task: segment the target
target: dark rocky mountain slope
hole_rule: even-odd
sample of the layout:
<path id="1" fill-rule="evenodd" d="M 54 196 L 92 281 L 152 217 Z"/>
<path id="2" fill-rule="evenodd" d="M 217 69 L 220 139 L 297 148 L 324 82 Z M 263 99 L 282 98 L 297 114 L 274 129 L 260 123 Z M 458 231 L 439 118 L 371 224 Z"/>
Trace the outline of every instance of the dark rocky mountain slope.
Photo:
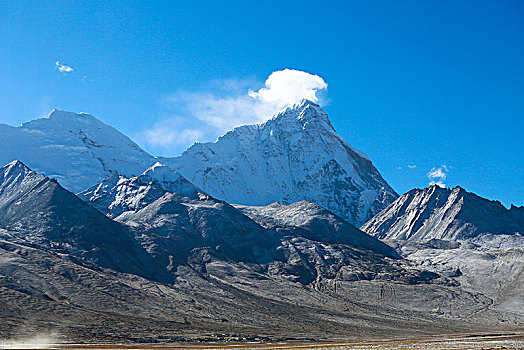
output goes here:
<path id="1" fill-rule="evenodd" d="M 0 238 L 61 254 L 67 254 L 79 262 L 143 276 L 153 279 L 165 280 L 168 276 L 157 269 L 149 255 L 135 240 L 126 227 L 108 218 L 59 185 L 56 181 L 34 172 L 18 161 L 14 161 L 0 169 Z"/>

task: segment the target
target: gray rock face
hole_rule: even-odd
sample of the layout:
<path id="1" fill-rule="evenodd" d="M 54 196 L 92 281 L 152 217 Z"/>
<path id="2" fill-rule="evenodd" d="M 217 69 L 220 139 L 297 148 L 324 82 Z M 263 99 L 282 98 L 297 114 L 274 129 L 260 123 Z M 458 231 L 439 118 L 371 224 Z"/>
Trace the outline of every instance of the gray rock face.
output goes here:
<path id="1" fill-rule="evenodd" d="M 276 250 L 280 242 L 274 231 L 264 229 L 233 207 L 226 203 L 204 195 L 197 199 L 192 199 L 179 194 L 166 192 L 163 196 L 136 212 L 128 211 L 118 216 L 116 220 L 122 223 L 147 231 L 148 238 L 138 238 L 151 251 L 156 251 L 158 256 L 169 266 L 185 264 L 196 259 L 201 260 L 199 250 L 205 250 L 206 254 L 212 254 L 221 259 L 240 262 L 266 263 L 282 256 Z M 205 258 L 200 265 L 205 266 Z"/>
<path id="2" fill-rule="evenodd" d="M 201 192 L 192 192 L 188 195 L 178 193 L 160 180 L 148 177 L 149 181 L 142 181 L 141 176 L 129 179 L 122 177 L 117 181 L 109 180 L 81 194 L 84 200 L 116 220 L 133 228 L 138 231 L 137 238 L 146 249 L 169 271 L 174 271 L 179 266 L 188 264 L 204 272 L 208 262 L 214 259 L 255 264 L 263 271 L 273 276 L 307 284 L 312 283 L 323 278 L 357 280 L 383 278 L 419 283 L 426 280 L 418 271 L 405 272 L 398 264 L 383 259 L 388 258 L 395 259 L 400 258 L 394 249 L 367 235 L 337 216 L 315 204 L 304 201 L 287 206 L 275 205 L 264 207 L 234 207 Z M 112 189 L 108 187 L 110 183 L 116 183 Z M 429 279 L 437 277 L 428 275 Z"/>
<path id="3" fill-rule="evenodd" d="M 358 249 L 370 250 L 392 258 L 399 257 L 395 250 L 387 245 L 373 238 L 326 209 L 308 201 L 301 201 L 288 205 L 284 205 L 277 203 L 261 207 L 235 206 L 245 214 L 264 227 L 277 230 L 282 235 L 303 237 L 310 240 L 327 243 L 338 244 L 345 244 Z"/>
<path id="4" fill-rule="evenodd" d="M 451 240 L 472 238 L 484 233 L 497 234 L 512 234 L 524 232 L 524 209 L 512 206 L 510 210 L 506 209 L 500 202 L 492 201 L 485 199 L 458 187 L 452 189 L 444 188 L 435 185 L 424 189 L 414 189 L 401 196 L 392 204 L 363 225 L 361 229 L 371 235 L 384 240 L 419 241 L 434 239 L 442 239 Z"/>
<path id="5" fill-rule="evenodd" d="M 399 242 L 402 255 L 419 267 L 442 275 L 454 278 L 466 290 L 479 292 L 492 299 L 493 303 L 491 309 L 503 311 L 502 319 L 516 313 L 522 313 L 524 306 L 524 235 L 502 235 L 482 234 L 482 235 L 464 240 L 433 240 L 422 242 L 413 241 Z"/>
<path id="6" fill-rule="evenodd" d="M 325 112 L 315 103 L 305 100 L 300 103 L 288 108 L 264 123 L 239 127 L 225 134 L 213 143 L 196 143 L 179 157 L 162 160 L 167 164 L 178 171 L 194 184 L 213 196 L 231 203 L 258 206 L 278 202 L 288 204 L 302 200 L 308 200 L 326 208 L 353 224 L 360 225 L 394 201 L 398 196 L 382 177 L 368 157 L 354 148 L 336 133 Z"/>
<path id="7" fill-rule="evenodd" d="M 193 250 L 197 248 L 205 248 L 214 254 L 236 261 L 266 261 L 273 258 L 278 241 L 275 233 L 265 229 L 225 202 L 217 200 L 204 193 L 176 172 L 163 165 L 157 164 L 139 176 L 130 178 L 122 176 L 110 178 L 79 194 L 82 199 L 115 220 L 139 231 L 137 238 L 165 267 L 171 270 L 180 264 L 186 264 Z"/>
<path id="8" fill-rule="evenodd" d="M 515 294 L 499 309 L 491 311 L 492 300 L 480 293 L 462 289 L 452 277 L 442 277 L 431 269 L 422 270 L 408 260 L 400 259 L 386 246 L 361 232 L 340 218 L 315 204 L 302 202 L 287 206 L 274 205 L 263 208 L 237 208 L 203 193 L 168 168 L 155 166 L 154 173 L 132 178 L 120 177 L 114 186 L 98 186 L 81 200 L 54 181 L 33 172 L 17 161 L 3 168 L 0 178 L 0 335 L 10 334 L 21 324 L 32 332 L 46 329 L 51 325 L 72 340 L 137 341 L 178 340 L 204 333 L 270 334 L 274 337 L 308 334 L 323 336 L 431 334 L 470 329 L 510 329 L 521 322 L 522 314 L 506 312 L 515 305 Z M 87 204 L 95 205 L 116 220 L 109 218 Z"/>
<path id="9" fill-rule="evenodd" d="M 69 254 L 84 263 L 139 275 L 154 279 L 163 279 L 166 275 L 156 271 L 156 267 L 148 254 L 134 239 L 125 227 L 109 219 L 99 212 L 83 202 L 73 194 L 60 186 L 56 181 L 34 172 L 17 160 L 0 169 L 0 220 L 1 238 L 63 254 Z"/>
<path id="10" fill-rule="evenodd" d="M 508 210 L 499 202 L 484 199 L 459 187 L 450 189 L 433 186 L 425 189 L 414 189 L 403 195 L 388 207 L 362 226 L 362 230 L 397 248 L 403 257 L 421 268 L 455 279 L 464 289 L 482 293 L 493 300 L 491 309 L 503 311 L 502 320 L 524 309 L 524 235 L 524 209 L 513 206 Z"/>

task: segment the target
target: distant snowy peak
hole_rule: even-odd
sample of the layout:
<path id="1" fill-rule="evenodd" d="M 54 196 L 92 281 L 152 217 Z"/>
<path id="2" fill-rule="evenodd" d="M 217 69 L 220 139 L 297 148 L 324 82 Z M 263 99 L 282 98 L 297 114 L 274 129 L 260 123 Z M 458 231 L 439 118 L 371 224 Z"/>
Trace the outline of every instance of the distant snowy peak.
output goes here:
<path id="1" fill-rule="evenodd" d="M 59 110 L 55 110 L 46 118 L 36 119 L 16 127 L 5 125 L 0 125 L 0 164 L 5 164 L 17 158 L 36 171 L 56 179 L 66 188 L 74 192 L 80 191 L 114 174 L 121 174 L 129 176 L 139 175 L 145 169 L 155 163 L 155 158 L 148 154 L 126 136 L 115 129 L 105 124 L 91 115 L 82 113 L 78 114 Z"/>
<path id="2" fill-rule="evenodd" d="M 163 196 L 166 192 L 170 193 L 174 193 L 191 198 L 200 198 L 202 191 L 191 183 L 177 172 L 162 164 L 157 162 L 139 176 L 129 178 L 122 175 L 115 175 L 108 178 L 86 190 L 78 194 L 81 199 L 91 204 L 100 211 L 113 218 L 127 211 L 138 211 Z"/>
<path id="3" fill-rule="evenodd" d="M 371 235 L 383 239 L 422 241 L 434 239 L 468 239 L 485 233 L 496 234 L 507 234 L 524 233 L 524 209 L 512 206 L 510 210 L 506 209 L 500 202 L 486 199 L 469 192 L 458 186 L 452 189 L 444 188 L 435 185 L 424 189 L 414 189 L 404 194 L 387 208 L 368 221 L 361 229 Z"/>
<path id="4" fill-rule="evenodd" d="M 88 128 L 95 126 L 96 128 L 97 124 L 103 125 L 103 123 L 90 114 L 84 113 L 75 113 L 62 110 L 55 109 L 46 117 L 42 118 L 38 118 L 34 120 L 28 122 L 22 123 L 23 127 L 31 128 L 35 129 L 43 127 L 45 128 L 52 123 L 57 125 L 57 127 L 68 130 L 74 129 L 80 125 L 83 125 Z"/>
<path id="5" fill-rule="evenodd" d="M 197 143 L 188 149 L 179 157 L 162 160 L 167 164 L 178 171 L 194 184 L 213 196 L 235 204 L 252 205 L 265 205 L 278 201 L 286 205 L 301 200 L 308 200 L 326 208 L 354 224 L 360 225 L 395 200 L 398 196 L 382 177 L 366 155 L 354 148 L 336 133 L 327 115 L 318 105 L 306 99 L 278 113 L 272 118 L 260 124 L 241 126 L 228 132 L 213 143 Z"/>

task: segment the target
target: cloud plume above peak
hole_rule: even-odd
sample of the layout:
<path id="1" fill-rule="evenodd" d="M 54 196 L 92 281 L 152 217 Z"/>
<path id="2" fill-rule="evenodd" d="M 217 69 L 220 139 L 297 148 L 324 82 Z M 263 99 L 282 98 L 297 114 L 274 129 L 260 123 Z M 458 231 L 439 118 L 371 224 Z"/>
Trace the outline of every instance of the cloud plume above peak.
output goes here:
<path id="1" fill-rule="evenodd" d="M 445 181 L 447 177 L 447 172 L 449 171 L 449 167 L 446 165 L 442 165 L 442 166 L 437 168 L 433 167 L 427 174 L 427 176 L 430 181 L 429 186 L 436 185 L 440 187 L 446 187 Z"/>
<path id="2" fill-rule="evenodd" d="M 327 90 L 327 85 L 323 79 L 317 75 L 313 75 L 302 71 L 287 69 L 280 71 L 276 71 L 271 74 L 266 81 L 264 87 L 257 91 L 249 91 L 248 95 L 261 103 L 268 104 L 279 110 L 303 99 L 307 99 L 318 103 L 317 90 Z"/>
<path id="3" fill-rule="evenodd" d="M 322 90 L 327 90 L 327 84 L 320 76 L 297 70 L 289 69 L 272 72 L 266 80 L 263 86 L 256 90 L 248 89 L 245 83 L 232 81 L 216 82 L 219 92 L 178 92 L 165 100 L 166 118 L 158 121 L 151 127 L 143 131 L 138 138 L 158 152 L 163 152 L 167 155 L 175 155 L 184 149 L 180 148 L 182 144 L 186 147 L 195 141 L 210 141 L 229 130 L 237 126 L 262 122 L 286 107 L 303 99 L 307 99 L 317 103 L 321 103 L 318 92 Z M 167 135 L 184 135 L 187 137 L 164 137 Z M 189 134 L 198 138 L 189 142 Z M 159 135 L 164 135 L 160 141 Z"/>

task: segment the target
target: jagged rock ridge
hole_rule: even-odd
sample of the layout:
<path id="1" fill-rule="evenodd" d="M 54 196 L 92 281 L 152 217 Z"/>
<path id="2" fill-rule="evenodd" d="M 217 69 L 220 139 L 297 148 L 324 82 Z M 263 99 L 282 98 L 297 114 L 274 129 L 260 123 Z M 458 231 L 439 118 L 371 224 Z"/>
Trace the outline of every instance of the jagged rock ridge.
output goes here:
<path id="1" fill-rule="evenodd" d="M 194 199 L 198 199 L 203 192 L 179 174 L 161 163 L 157 162 L 138 176 L 131 177 L 127 177 L 123 175 L 113 175 L 88 189 L 78 194 L 81 199 L 89 203 L 109 217 L 114 218 L 127 211 L 137 211 L 150 204 L 167 192 L 176 193 Z"/>
<path id="2" fill-rule="evenodd" d="M 435 185 L 424 189 L 414 189 L 404 194 L 388 207 L 362 226 L 363 230 L 393 246 L 408 260 L 416 265 L 442 275 L 451 277 L 458 281 L 463 289 L 478 291 L 491 298 L 493 302 L 492 309 L 503 312 L 502 320 L 511 316 L 514 311 L 524 309 L 524 244 L 524 207 L 512 207 L 508 210 L 499 202 L 485 199 L 458 187 L 451 189 Z"/>
<path id="3" fill-rule="evenodd" d="M 524 208 L 512 206 L 508 211 L 499 201 L 491 201 L 466 191 L 458 186 L 452 189 L 444 188 L 435 185 L 424 189 L 414 189 L 404 194 L 393 203 L 362 226 L 362 230 L 375 237 L 386 240 L 406 240 L 421 241 L 435 239 L 454 240 L 471 238 L 484 234 L 512 234 L 524 232 Z"/>

